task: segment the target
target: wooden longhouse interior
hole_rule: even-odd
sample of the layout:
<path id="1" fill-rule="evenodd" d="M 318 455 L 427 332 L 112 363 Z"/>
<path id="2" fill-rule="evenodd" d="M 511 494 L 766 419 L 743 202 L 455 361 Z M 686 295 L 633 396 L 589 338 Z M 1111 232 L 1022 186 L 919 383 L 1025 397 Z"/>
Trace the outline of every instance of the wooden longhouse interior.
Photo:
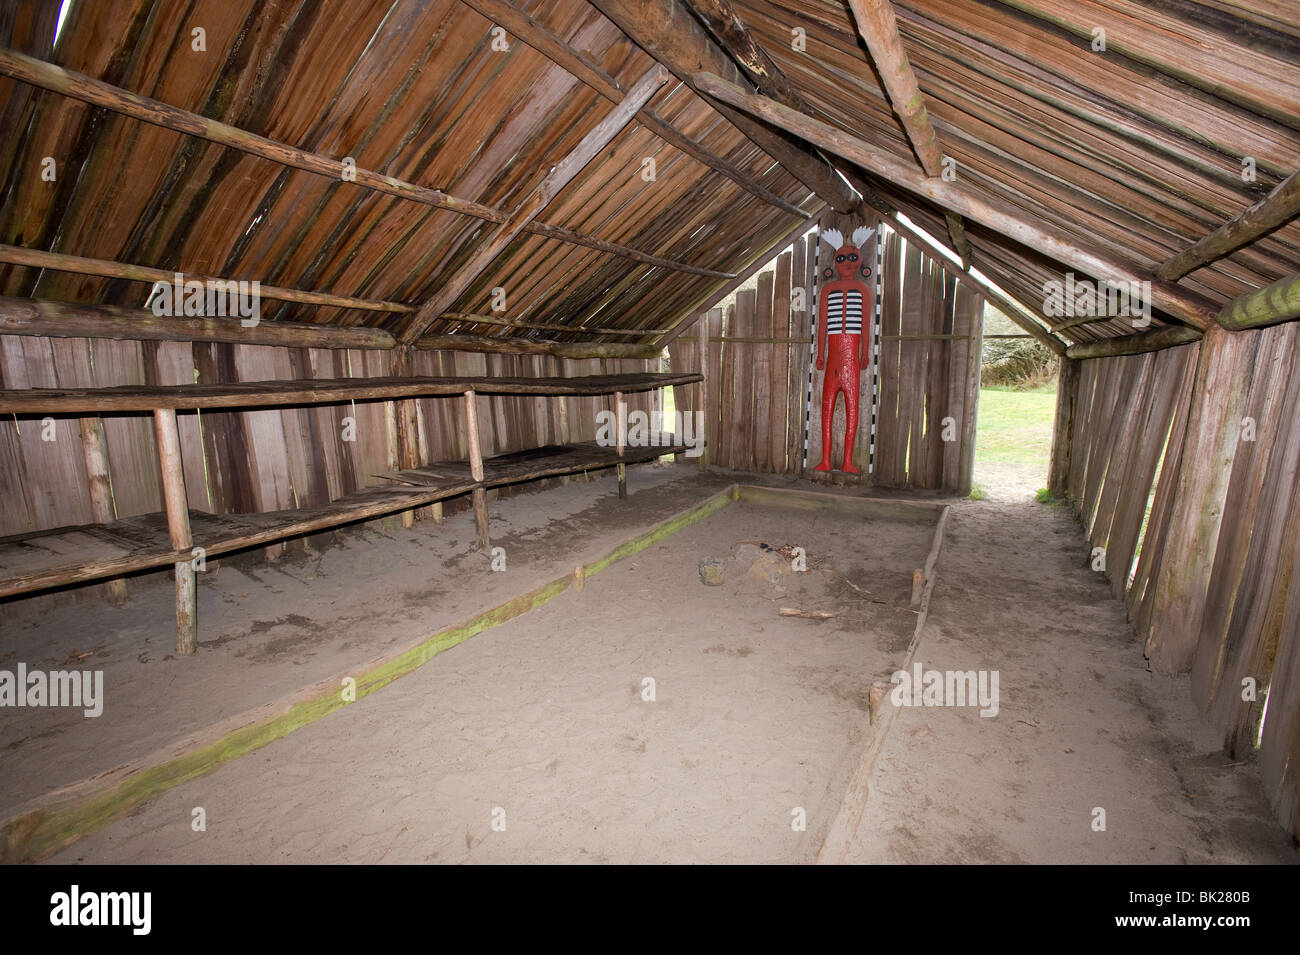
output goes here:
<path id="1" fill-rule="evenodd" d="M 0 732 L 0 858 L 7 862 L 1295 862 L 1300 818 L 1300 24 L 1296 0 L 167 0 L 11 0 L 0 10 Z M 981 358 L 994 308 L 1058 368 L 1041 493 L 981 493 Z"/>

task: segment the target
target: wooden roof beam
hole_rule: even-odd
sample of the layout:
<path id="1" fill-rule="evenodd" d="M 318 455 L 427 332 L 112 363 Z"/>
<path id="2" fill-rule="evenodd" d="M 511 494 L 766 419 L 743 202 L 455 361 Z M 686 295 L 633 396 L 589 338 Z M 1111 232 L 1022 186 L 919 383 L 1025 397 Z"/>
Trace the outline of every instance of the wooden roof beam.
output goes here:
<path id="1" fill-rule="evenodd" d="M 343 167 L 341 161 L 294 147 L 112 85 L 6 48 L 0 48 L 0 74 L 160 127 L 196 137 L 336 181 L 342 181 Z M 350 183 L 378 192 L 496 223 L 504 223 L 511 214 L 483 204 L 356 166 Z M 583 246 L 658 267 L 715 278 L 733 279 L 735 275 L 668 259 L 559 226 L 531 221 L 525 231 L 541 236 Z"/>
<path id="2" fill-rule="evenodd" d="M 550 169 L 542 180 L 524 199 L 516 211 L 485 238 L 471 257 L 415 314 L 398 335 L 400 343 L 409 344 L 422 335 L 432 323 L 438 320 L 542 210 L 631 122 L 636 114 L 668 80 L 669 72 L 657 63 L 637 83 L 622 101 L 589 132 L 568 155 Z"/>
<path id="3" fill-rule="evenodd" d="M 270 321 L 259 321 L 256 325 L 244 326 L 239 318 L 196 316 L 157 316 L 150 310 L 98 304 L 83 304 L 13 297 L 0 297 L 0 335 L 11 335 L 144 341 L 205 342 L 339 349 L 393 349 L 396 343 L 393 336 L 383 329 L 358 326 L 347 327 Z"/>
<path id="4" fill-rule="evenodd" d="M 1087 359 L 1141 354 L 1200 341 L 1204 334 L 1198 330 L 1182 326 L 1166 326 L 1130 335 L 1108 338 L 1071 345 L 1066 352 L 1066 357 L 1073 359 Z"/>
<path id="5" fill-rule="evenodd" d="M 1263 236 L 1300 214 L 1300 171 L 1286 178 L 1265 197 L 1200 240 L 1161 264 L 1155 273 L 1160 279 L 1173 281 Z"/>
<path id="6" fill-rule="evenodd" d="M 205 284 L 237 282 L 242 280 L 214 277 L 179 269 L 162 269 L 119 262 L 0 244 L 0 263 L 143 282 L 171 284 L 178 272 L 187 281 L 197 281 Z M 414 311 L 414 307 L 403 303 L 279 287 L 258 282 L 260 298 L 312 305 L 397 313 Z"/>
<path id="7" fill-rule="evenodd" d="M 695 18 L 682 0 L 592 0 L 593 5 L 618 26 L 637 45 L 693 88 L 692 75 L 703 69 L 733 81 L 743 79 L 740 70 Z M 725 103 L 714 103 L 715 108 L 755 144 L 837 211 L 852 214 L 858 210 L 860 199 L 840 177 L 832 165 L 814 149 L 787 138 Z"/>
<path id="8" fill-rule="evenodd" d="M 849 0 L 859 35 L 863 40 L 880 75 L 890 102 L 925 173 L 932 178 L 941 176 L 943 169 L 943 154 L 933 125 L 929 117 L 924 98 L 904 48 L 891 0 Z M 950 236 L 961 260 L 963 269 L 969 271 L 972 259 L 972 250 L 960 216 L 948 210 L 945 214 Z"/>
<path id="9" fill-rule="evenodd" d="M 946 210 L 956 212 L 1007 237 L 1097 279 L 1119 283 L 1150 283 L 1152 305 L 1196 328 L 1204 329 L 1220 309 L 1211 301 L 1095 247 L 1091 249 L 1057 227 L 1038 223 L 1008 203 L 992 200 L 964 184 L 929 178 L 907 161 L 880 151 L 865 141 L 837 127 L 801 113 L 714 75 L 696 74 L 694 86 L 773 125 L 844 158 L 909 191 L 932 200 Z"/>
<path id="10" fill-rule="evenodd" d="M 462 0 L 469 6 L 548 58 L 611 102 L 619 103 L 626 92 L 612 76 L 605 72 L 585 55 L 571 46 L 532 17 L 505 0 Z M 792 215 L 806 217 L 806 211 L 766 189 L 733 164 L 709 151 L 676 129 L 647 106 L 638 113 L 637 119 L 661 139 L 705 165 L 720 173 L 762 201 Z"/>

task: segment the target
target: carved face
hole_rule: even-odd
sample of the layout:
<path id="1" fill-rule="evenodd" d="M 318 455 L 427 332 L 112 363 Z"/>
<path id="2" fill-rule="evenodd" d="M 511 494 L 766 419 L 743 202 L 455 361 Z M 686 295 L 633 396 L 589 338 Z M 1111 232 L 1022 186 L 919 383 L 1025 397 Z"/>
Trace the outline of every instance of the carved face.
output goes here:
<path id="1" fill-rule="evenodd" d="M 846 245 L 838 249 L 835 254 L 835 269 L 841 279 L 845 280 L 854 279 L 858 272 L 861 255 L 859 250 L 856 246 Z"/>

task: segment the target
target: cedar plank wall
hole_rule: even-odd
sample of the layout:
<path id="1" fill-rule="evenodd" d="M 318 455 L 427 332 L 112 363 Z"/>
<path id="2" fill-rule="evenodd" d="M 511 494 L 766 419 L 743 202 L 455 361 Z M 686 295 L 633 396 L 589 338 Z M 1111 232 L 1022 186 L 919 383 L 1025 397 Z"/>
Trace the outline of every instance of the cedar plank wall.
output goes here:
<path id="1" fill-rule="evenodd" d="M 1265 786 L 1278 820 L 1294 835 L 1300 835 L 1300 586 L 1291 586 L 1300 565 L 1300 436 L 1300 367 L 1290 360 L 1300 342 L 1300 327 L 1294 323 L 1230 334 L 1213 329 L 1203 342 L 1148 354 L 1081 361 L 1068 446 L 1055 451 L 1054 469 L 1065 469 L 1067 495 L 1088 536 L 1089 548 L 1105 547 L 1106 572 L 1154 666 L 1166 672 L 1190 672 L 1192 697 L 1222 737 L 1226 751 L 1236 760 L 1251 752 L 1268 688 L 1268 706 L 1259 755 Z M 1256 700 L 1242 700 L 1245 678 L 1256 680 Z M 1139 552 L 1136 548 L 1148 499 L 1152 507 Z"/>
<path id="2" fill-rule="evenodd" d="M 953 273 L 890 230 L 885 238 L 881 341 L 877 355 L 880 395 L 877 410 L 874 469 L 862 484 L 969 494 L 971 485 L 984 298 L 956 280 Z M 813 372 L 811 416 L 806 418 L 816 311 L 817 235 L 800 240 L 757 277 L 756 289 L 739 291 L 724 320 L 721 307 L 706 313 L 711 341 L 706 384 L 706 426 L 710 464 L 724 469 L 810 475 L 820 455 L 821 372 Z M 872 373 L 864 368 L 861 385 L 859 433 L 854 452 L 855 462 L 866 474 L 871 454 Z M 697 370 L 698 335 L 688 332 L 669 344 L 673 370 Z M 841 461 L 845 402 L 836 405 L 834 464 Z M 694 408 L 694 385 L 677 391 L 678 408 Z M 791 289 L 805 287 L 804 310 L 790 309 Z M 951 417 L 956 440 L 943 442 L 944 418 Z M 848 235 L 855 223 L 843 217 L 832 219 Z M 803 467 L 806 419 L 813 428 L 807 433 L 809 469 Z M 876 267 L 874 241 L 867 250 L 873 274 Z M 766 343 L 735 339 L 791 339 Z"/>
<path id="3" fill-rule="evenodd" d="M 211 513 L 254 512 L 316 506 L 368 485 L 387 483 L 372 476 L 390 469 L 395 459 L 383 401 L 362 402 L 237 412 L 182 412 L 178 415 L 189 507 Z M 365 377 L 391 374 L 392 353 L 223 344 L 192 344 L 0 336 L 0 388 L 192 383 L 197 379 L 205 383 L 292 378 Z M 41 417 L 0 419 L 0 536 L 93 522 L 77 416 L 55 416 L 55 442 L 42 441 Z M 612 396 L 595 398 L 480 397 L 480 425 L 485 456 L 542 445 L 595 439 L 595 412 L 613 404 Z M 118 518 L 160 511 L 162 498 L 152 423 L 149 415 L 117 414 L 104 416 L 113 498 Z M 422 351 L 412 354 L 412 375 L 478 374 L 488 370 L 500 376 L 579 375 L 656 371 L 657 362 L 622 360 L 560 360 L 521 356 Z M 461 398 L 419 399 L 421 462 L 465 459 L 468 455 Z M 627 395 L 630 409 L 650 410 L 652 398 L 650 392 Z M 356 441 L 342 441 L 343 418 L 356 419 Z"/>

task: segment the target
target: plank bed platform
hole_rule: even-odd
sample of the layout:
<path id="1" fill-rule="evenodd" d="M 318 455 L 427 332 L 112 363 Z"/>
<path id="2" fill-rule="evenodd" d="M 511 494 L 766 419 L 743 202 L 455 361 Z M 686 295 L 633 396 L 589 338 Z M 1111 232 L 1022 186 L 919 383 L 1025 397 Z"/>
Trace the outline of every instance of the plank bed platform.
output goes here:
<path id="1" fill-rule="evenodd" d="M 594 442 L 544 446 L 485 459 L 483 487 L 493 488 L 540 479 L 614 467 L 620 463 L 630 464 L 647 462 L 665 455 L 685 452 L 687 447 L 670 434 L 657 435 L 660 443 L 650 447 L 626 448 L 621 459 L 615 448 L 602 446 Z M 414 486 L 436 486 L 451 480 L 471 480 L 469 462 L 443 462 L 419 468 L 387 472 L 375 476 Z"/>
<path id="2" fill-rule="evenodd" d="M 194 559 L 194 548 L 201 548 L 207 558 L 351 523 L 373 519 L 488 488 L 642 462 L 687 450 L 671 435 L 661 435 L 661 446 L 626 449 L 621 460 L 616 449 L 591 442 L 566 446 L 548 446 L 484 459 L 484 481 L 474 481 L 469 462 L 451 462 L 377 475 L 401 485 L 370 486 L 319 507 L 258 513 L 216 515 L 189 510 L 193 547 L 182 550 L 172 547 L 166 513 L 159 512 L 101 524 L 71 526 L 0 538 L 0 598 L 137 572 Z"/>

